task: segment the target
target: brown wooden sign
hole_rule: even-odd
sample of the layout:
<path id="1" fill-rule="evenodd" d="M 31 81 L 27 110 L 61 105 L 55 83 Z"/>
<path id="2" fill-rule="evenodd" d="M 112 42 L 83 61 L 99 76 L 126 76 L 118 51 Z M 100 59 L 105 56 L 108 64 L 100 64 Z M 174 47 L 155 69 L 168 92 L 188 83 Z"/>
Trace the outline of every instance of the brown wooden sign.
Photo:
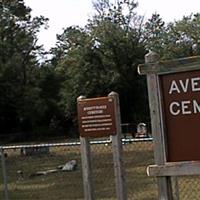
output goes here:
<path id="1" fill-rule="evenodd" d="M 155 165 L 148 166 L 147 173 L 150 176 L 157 176 L 158 182 L 158 195 L 159 199 L 174 199 L 173 194 L 170 176 L 189 175 L 199 174 L 198 168 L 200 165 L 200 143 L 199 145 L 200 137 L 200 56 L 189 57 L 165 61 L 159 61 L 159 55 L 156 53 L 151 51 L 145 55 L 145 64 L 139 65 L 138 70 L 139 74 L 147 74 L 147 81 L 149 100 L 152 130 L 152 134 L 154 139 L 154 149 Z"/>
<path id="2" fill-rule="evenodd" d="M 114 98 L 112 97 L 102 97 L 100 98 L 95 98 L 78 100 L 78 106 L 77 104 L 78 110 L 78 116 L 79 128 L 80 136 L 85 137 L 102 137 L 106 136 L 115 135 L 116 133 L 115 109 Z"/>
<path id="3" fill-rule="evenodd" d="M 167 161 L 183 161 L 200 160 L 200 70 L 193 71 L 189 71 L 169 74 L 164 75 L 160 75 L 161 90 L 161 94 L 163 98 L 163 107 L 165 131 L 166 135 L 167 143 L 167 153 L 168 151 Z"/>

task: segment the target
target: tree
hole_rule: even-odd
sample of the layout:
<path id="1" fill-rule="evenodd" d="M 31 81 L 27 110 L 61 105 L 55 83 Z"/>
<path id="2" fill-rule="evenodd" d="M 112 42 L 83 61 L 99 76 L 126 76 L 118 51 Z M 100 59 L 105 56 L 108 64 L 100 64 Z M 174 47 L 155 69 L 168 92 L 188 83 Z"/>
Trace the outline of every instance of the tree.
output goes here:
<path id="1" fill-rule="evenodd" d="M 97 13 L 98 14 L 94 15 L 93 21 L 97 20 L 96 21 L 98 24 L 98 21 L 105 20 L 110 20 L 111 22 L 119 25 L 125 29 L 127 29 L 135 27 L 140 26 L 142 21 L 143 21 L 143 17 L 140 16 L 136 14 L 135 9 L 136 7 L 137 9 L 138 4 L 139 3 L 134 0 L 119 0 L 115 1 L 115 3 L 110 2 L 110 0 L 98 0 L 93 2 L 93 6 Z"/>
<path id="2" fill-rule="evenodd" d="M 163 49 L 165 44 L 165 40 L 167 36 L 167 28 L 165 24 L 165 23 L 160 16 L 161 15 L 154 13 L 151 18 L 145 23 L 143 33 L 143 38 L 146 45 L 145 46 L 147 50 L 150 50 L 155 51 L 160 54 L 162 54 L 161 53 Z"/>
<path id="3" fill-rule="evenodd" d="M 0 125 L 1 133 L 22 131 L 31 129 L 39 118 L 42 112 L 43 107 L 42 102 L 38 97 L 40 90 L 38 86 L 39 70 L 39 64 L 37 60 L 37 55 L 41 49 L 41 47 L 36 45 L 37 39 L 37 33 L 42 25 L 46 27 L 47 19 L 42 16 L 33 18 L 30 16 L 31 8 L 26 7 L 23 0 L 2 0 L 0 3 L 0 47 L 1 51 L 0 58 L 0 90 L 1 94 L 0 101 L 0 111 L 1 115 L 0 120 Z"/>
<path id="4" fill-rule="evenodd" d="M 144 36 L 146 43 L 146 47 L 151 50 L 155 51 L 159 53 L 163 59 L 169 59 L 185 57 L 197 55 L 200 53 L 200 28 L 199 30 L 200 24 L 200 14 L 192 14 L 189 16 L 185 16 L 181 20 L 165 24 L 160 17 L 160 15 L 156 14 L 152 15 L 152 18 L 148 21 L 144 27 Z"/>
<path id="5" fill-rule="evenodd" d="M 117 1 L 116 5 L 110 3 L 102 0 L 97 2 L 95 5 L 98 14 L 94 16 L 94 18 L 89 21 L 85 28 L 75 27 L 69 27 L 64 30 L 63 34 L 58 35 L 57 47 L 52 50 L 54 56 L 52 60 L 58 74 L 64 78 L 63 85 L 61 89 L 61 95 L 62 97 L 61 104 L 65 110 L 66 116 L 75 120 L 76 122 L 76 98 L 80 95 L 85 95 L 89 97 L 106 96 L 110 91 L 115 91 L 119 93 L 120 97 L 122 112 L 122 120 L 125 122 L 134 122 L 136 123 L 142 119 L 147 120 L 149 116 L 148 114 L 148 108 L 147 103 L 144 77 L 139 76 L 137 72 L 137 65 L 144 62 L 143 60 L 145 52 L 144 45 L 140 42 L 141 38 L 141 29 L 142 18 L 138 17 L 134 11 L 137 4 L 132 1 Z M 129 12 L 125 15 L 123 10 L 126 6 L 129 8 Z"/>
<path id="6" fill-rule="evenodd" d="M 192 14 L 189 16 L 183 17 L 183 19 L 169 24 L 169 35 L 170 41 L 168 49 L 169 51 L 170 49 L 171 53 L 170 57 L 187 57 L 196 55 L 200 54 L 200 28 L 199 30 L 200 24 L 200 14 L 196 13 L 198 14 Z"/>

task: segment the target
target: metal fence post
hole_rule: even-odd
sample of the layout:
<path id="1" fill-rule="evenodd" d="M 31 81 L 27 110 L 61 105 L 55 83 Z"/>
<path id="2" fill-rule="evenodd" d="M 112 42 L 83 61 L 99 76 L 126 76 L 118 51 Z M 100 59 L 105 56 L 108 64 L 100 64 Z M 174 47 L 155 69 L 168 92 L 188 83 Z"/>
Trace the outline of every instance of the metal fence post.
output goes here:
<path id="1" fill-rule="evenodd" d="M 7 179 L 6 166 L 4 152 L 3 153 L 3 149 L 1 146 L 0 150 L 0 154 L 2 166 L 3 181 L 4 185 L 4 196 L 5 200 L 9 200 L 8 192 L 8 188 L 7 184 L 8 186 Z"/>

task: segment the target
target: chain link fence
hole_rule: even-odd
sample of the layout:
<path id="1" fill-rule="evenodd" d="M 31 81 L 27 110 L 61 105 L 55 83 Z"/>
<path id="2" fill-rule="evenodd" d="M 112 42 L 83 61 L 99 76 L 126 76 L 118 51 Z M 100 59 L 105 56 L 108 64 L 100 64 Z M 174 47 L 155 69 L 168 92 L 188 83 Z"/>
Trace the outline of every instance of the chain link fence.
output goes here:
<path id="1" fill-rule="evenodd" d="M 3 154 L 5 158 L 5 163 L 2 162 L 2 170 L 1 171 L 3 176 L 3 165 L 5 165 L 6 170 L 6 174 L 7 180 L 4 179 L 0 187 L 1 196 L 3 196 L 6 200 L 5 184 L 7 184 L 8 195 L 8 199 L 15 199 L 24 200 L 33 199 L 31 200 L 40 199 L 47 199 L 51 200 L 58 199 L 83 199 L 81 166 L 80 145 L 77 143 L 62 143 L 58 144 L 38 145 L 25 145 L 10 147 L 4 147 Z M 63 170 L 64 165 L 72 160 L 76 160 L 76 165 L 71 169 Z"/>
<path id="2" fill-rule="evenodd" d="M 0 199 L 21 200 L 43 200 L 47 199 L 52 200 L 63 200 L 84 199 L 81 161 L 80 146 L 80 141 L 73 141 L 73 142 L 39 145 L 1 146 L 1 152 L 0 177 L 2 181 L 0 183 Z M 157 186 L 155 178 L 147 177 L 146 172 L 146 167 L 150 164 L 154 164 L 153 153 L 153 143 L 151 138 L 139 139 L 127 138 L 123 140 L 123 157 L 125 169 L 126 188 L 128 200 L 153 200 L 157 199 Z M 95 199 L 102 200 L 115 200 L 116 196 L 114 174 L 112 147 L 111 141 L 107 138 L 103 141 L 91 141 L 92 173 L 93 177 L 94 191 Z M 172 178 L 174 199 L 179 200 L 195 200 L 200 198 L 199 190 L 200 186 L 198 177 L 193 176 Z"/>

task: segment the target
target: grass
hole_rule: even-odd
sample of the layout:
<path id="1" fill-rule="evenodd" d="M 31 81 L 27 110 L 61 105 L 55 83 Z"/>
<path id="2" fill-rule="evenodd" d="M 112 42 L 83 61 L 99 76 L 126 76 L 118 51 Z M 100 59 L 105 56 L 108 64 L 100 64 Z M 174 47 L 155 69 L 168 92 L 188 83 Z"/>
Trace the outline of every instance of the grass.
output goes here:
<path id="1" fill-rule="evenodd" d="M 7 151 L 8 156 L 6 159 L 6 164 L 8 179 L 8 184 L 9 196 L 11 200 L 59 200 L 78 200 L 84 199 L 82 174 L 80 148 L 79 146 L 75 146 L 71 147 L 51 147 L 49 155 L 31 156 L 20 156 L 20 150 L 11 150 Z M 126 188 L 128 199 L 141 200 L 152 200 L 157 199 L 157 188 L 155 179 L 147 177 L 146 172 L 146 167 L 150 164 L 154 164 L 153 155 L 153 147 L 151 142 L 138 142 L 124 145 L 123 148 L 123 154 L 125 170 Z M 93 178 L 95 199 L 102 200 L 115 200 L 116 198 L 112 152 L 112 148 L 110 144 L 108 146 L 102 145 L 92 145 L 91 147 Z M 44 176 L 30 177 L 31 174 L 37 171 L 53 169 L 62 164 L 73 159 L 77 160 L 78 164 L 77 170 L 70 172 L 63 172 L 55 173 Z M 24 171 L 24 180 L 19 179 L 19 174 L 17 174 L 18 169 Z M 3 184 L 1 181 L 0 186 L 0 200 L 3 195 Z M 2 181 L 2 170 L 0 164 L 0 178 Z M 185 179 L 180 181 L 180 187 L 184 182 Z M 188 180 L 190 183 L 191 179 Z"/>

